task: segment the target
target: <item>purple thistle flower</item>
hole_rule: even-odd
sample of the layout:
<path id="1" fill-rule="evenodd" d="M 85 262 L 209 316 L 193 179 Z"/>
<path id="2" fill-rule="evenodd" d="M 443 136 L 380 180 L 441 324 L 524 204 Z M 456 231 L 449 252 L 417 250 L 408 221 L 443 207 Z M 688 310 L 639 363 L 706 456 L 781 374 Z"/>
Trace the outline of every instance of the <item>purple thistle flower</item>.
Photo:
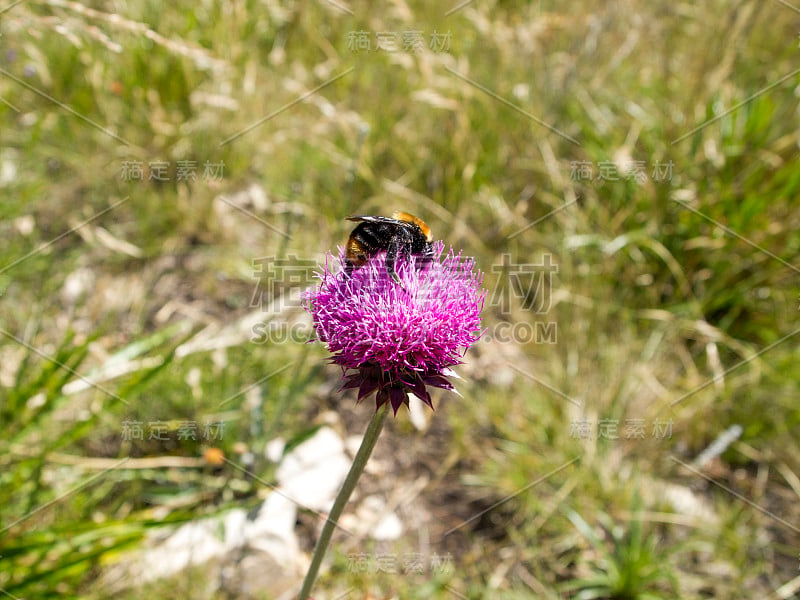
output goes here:
<path id="1" fill-rule="evenodd" d="M 332 354 L 331 362 L 342 366 L 344 381 L 341 389 L 358 388 L 358 402 L 375 392 L 377 409 L 389 401 L 395 414 L 402 404 L 408 405 L 408 391 L 413 393 L 432 408 L 427 386 L 453 390 L 445 375 L 451 374 L 450 367 L 459 364 L 468 347 L 480 337 L 481 314 L 486 292 L 481 289 L 482 277 L 471 258 L 463 258 L 451 250 L 442 260 L 443 244 L 436 241 L 432 260 L 412 256 L 409 261 L 398 260 L 395 268 L 402 284 L 398 284 L 387 275 L 384 252 L 380 252 L 348 276 L 344 271 L 344 252 L 340 247 L 337 270 L 331 268 L 333 257 L 329 254 L 324 269 L 317 275 L 321 281 L 317 287 L 306 292 L 304 299 L 305 307 L 312 315 L 317 339 L 325 343 Z"/>

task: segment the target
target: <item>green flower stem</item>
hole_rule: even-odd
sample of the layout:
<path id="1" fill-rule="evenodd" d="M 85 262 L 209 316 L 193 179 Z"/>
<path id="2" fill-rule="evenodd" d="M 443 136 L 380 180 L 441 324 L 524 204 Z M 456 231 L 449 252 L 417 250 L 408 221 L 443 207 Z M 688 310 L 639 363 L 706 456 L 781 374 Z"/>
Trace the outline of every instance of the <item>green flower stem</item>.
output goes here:
<path id="1" fill-rule="evenodd" d="M 377 410 L 370 423 L 351 467 L 340 491 L 337 496 L 327 519 L 323 527 L 299 595 L 297 600 L 307 600 L 317 577 L 320 567 L 335 528 L 340 517 L 367 463 L 383 427 L 388 411 L 389 403 L 387 403 Z"/>

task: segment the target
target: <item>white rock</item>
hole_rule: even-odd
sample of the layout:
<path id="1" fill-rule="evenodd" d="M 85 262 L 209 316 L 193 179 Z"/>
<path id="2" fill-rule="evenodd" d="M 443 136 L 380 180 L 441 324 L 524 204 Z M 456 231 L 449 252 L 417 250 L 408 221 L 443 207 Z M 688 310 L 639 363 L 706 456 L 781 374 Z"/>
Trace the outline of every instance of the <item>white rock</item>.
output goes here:
<path id="1" fill-rule="evenodd" d="M 386 501 L 379 496 L 368 496 L 358 509 L 354 523 L 354 528 L 361 533 L 369 534 L 374 540 L 389 541 L 399 539 L 403 532 L 403 525 L 396 513 L 392 512 L 386 512 Z"/>
<path id="2" fill-rule="evenodd" d="M 176 574 L 190 566 L 203 564 L 215 558 L 221 559 L 228 551 L 221 534 L 224 530 L 217 519 L 205 519 L 184 524 L 171 534 L 162 542 L 144 552 L 140 562 L 134 570 L 142 581 L 151 581 Z M 238 510 L 246 516 L 246 511 Z"/>
<path id="3" fill-rule="evenodd" d="M 277 596 L 296 586 L 301 580 L 307 566 L 307 561 L 301 554 L 297 537 L 294 531 L 297 514 L 297 507 L 292 501 L 285 497 L 280 489 L 270 494 L 259 510 L 254 520 L 247 522 L 245 532 L 246 543 L 231 586 L 238 594 L 248 597 L 256 597 L 263 594 L 267 591 L 270 597 Z"/>
<path id="4" fill-rule="evenodd" d="M 275 438 L 267 443 L 265 449 L 265 457 L 273 463 L 278 463 L 283 455 L 286 443 L 282 438 Z"/>
<path id="5" fill-rule="evenodd" d="M 78 268 L 66 277 L 61 293 L 62 297 L 66 302 L 71 304 L 83 296 L 93 288 L 95 284 L 95 275 L 89 268 Z"/>
<path id="6" fill-rule="evenodd" d="M 315 435 L 286 454 L 277 471 L 276 477 L 282 491 L 290 499 L 304 507 L 320 511 L 328 511 L 346 476 L 352 462 L 345 452 L 343 439 L 330 427 L 322 427 Z"/>
<path id="7" fill-rule="evenodd" d="M 277 490 L 270 494 L 262 505 L 253 521 L 248 521 L 246 525 L 245 536 L 247 544 L 273 554 L 276 558 L 291 557 L 299 553 L 298 541 L 294 531 L 297 517 L 297 506 L 283 494 L 281 490 Z"/>
<path id="8" fill-rule="evenodd" d="M 399 539 L 403 533 L 403 525 L 396 513 L 390 512 L 381 519 L 371 532 L 371 536 L 376 540 L 390 541 Z"/>
<path id="9" fill-rule="evenodd" d="M 414 427 L 419 431 L 424 431 L 428 426 L 431 409 L 420 399 L 415 394 L 409 394 L 409 418 Z"/>

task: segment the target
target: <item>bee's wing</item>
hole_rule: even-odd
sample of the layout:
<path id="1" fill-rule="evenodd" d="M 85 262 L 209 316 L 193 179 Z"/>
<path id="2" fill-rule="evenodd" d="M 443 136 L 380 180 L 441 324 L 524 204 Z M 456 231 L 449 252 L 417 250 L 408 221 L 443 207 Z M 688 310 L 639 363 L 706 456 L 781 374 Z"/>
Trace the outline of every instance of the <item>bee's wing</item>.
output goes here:
<path id="1" fill-rule="evenodd" d="M 369 222 L 392 223 L 397 223 L 397 219 L 386 217 L 380 216 L 360 215 L 346 216 L 346 220 L 358 222 Z"/>

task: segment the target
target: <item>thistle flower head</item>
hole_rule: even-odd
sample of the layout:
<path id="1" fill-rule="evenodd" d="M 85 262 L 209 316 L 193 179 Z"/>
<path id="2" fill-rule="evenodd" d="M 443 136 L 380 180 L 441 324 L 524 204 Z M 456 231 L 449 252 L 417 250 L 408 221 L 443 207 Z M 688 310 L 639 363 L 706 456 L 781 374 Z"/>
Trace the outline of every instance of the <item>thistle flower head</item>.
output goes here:
<path id="1" fill-rule="evenodd" d="M 402 404 L 408 405 L 408 391 L 432 407 L 428 386 L 453 390 L 446 377 L 452 366 L 459 364 L 468 347 L 478 339 L 485 292 L 481 288 L 482 274 L 475 270 L 474 261 L 451 251 L 443 257 L 443 243 L 436 242 L 432 260 L 412 256 L 410 260 L 398 260 L 396 270 L 401 283 L 394 282 L 387 274 L 384 253 L 375 254 L 365 265 L 348 275 L 344 269 L 344 252 L 340 248 L 338 260 L 329 255 L 325 266 L 319 274 L 320 284 L 305 294 L 305 307 L 312 315 L 317 339 L 325 343 L 332 354 L 331 361 L 341 366 L 345 377 L 342 388 L 358 388 L 358 401 L 376 392 L 377 408 L 389 401 L 395 414 Z"/>

